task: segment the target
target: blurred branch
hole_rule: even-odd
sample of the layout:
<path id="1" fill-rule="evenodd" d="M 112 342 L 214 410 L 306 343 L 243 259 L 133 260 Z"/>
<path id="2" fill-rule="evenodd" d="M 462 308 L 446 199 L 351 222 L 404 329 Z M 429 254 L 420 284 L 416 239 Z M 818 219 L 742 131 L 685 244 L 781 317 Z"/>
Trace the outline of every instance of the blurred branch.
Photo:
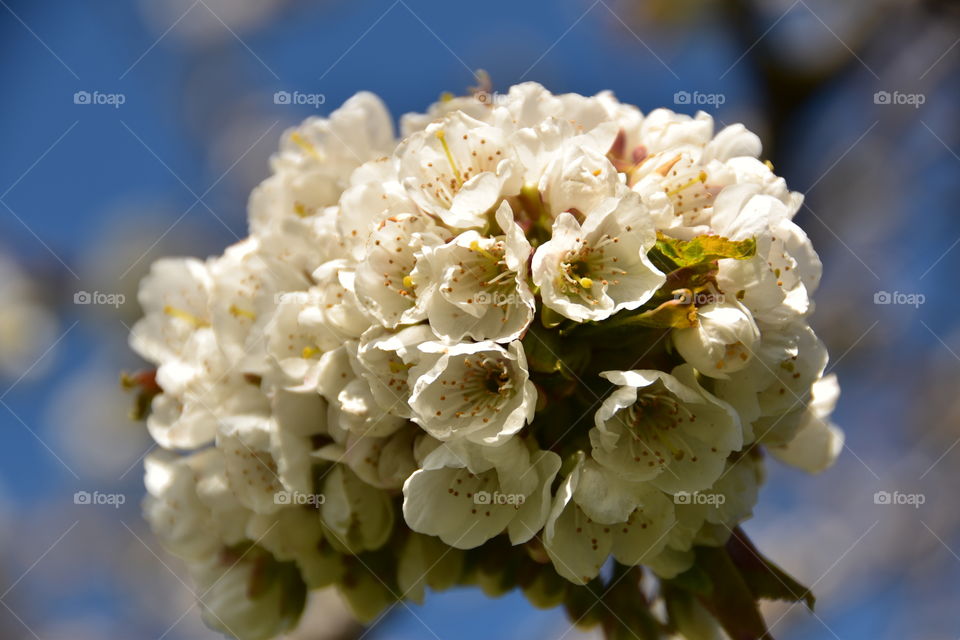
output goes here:
<path id="1" fill-rule="evenodd" d="M 810 102 L 830 85 L 851 73 L 861 64 L 857 57 L 889 14 L 889 3 L 875 2 L 877 10 L 869 12 L 867 19 L 860 22 L 855 31 L 845 34 L 844 43 L 852 52 L 848 54 L 835 56 L 829 63 L 805 67 L 786 63 L 784 56 L 778 53 L 776 39 L 765 33 L 768 26 L 758 3 L 753 0 L 725 0 L 720 5 L 729 29 L 747 52 L 742 62 L 752 69 L 760 87 L 769 121 L 769 131 L 764 145 L 767 156 L 778 165 L 780 144 L 797 115 L 805 110 Z"/>

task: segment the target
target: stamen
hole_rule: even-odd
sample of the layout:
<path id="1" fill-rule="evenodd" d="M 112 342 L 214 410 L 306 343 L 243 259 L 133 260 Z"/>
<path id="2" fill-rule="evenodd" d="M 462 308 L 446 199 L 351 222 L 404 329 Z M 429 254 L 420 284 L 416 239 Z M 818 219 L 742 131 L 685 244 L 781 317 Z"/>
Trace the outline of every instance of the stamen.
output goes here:
<path id="1" fill-rule="evenodd" d="M 247 318 L 251 320 L 256 320 L 257 316 L 254 312 L 240 308 L 235 305 L 231 305 L 229 308 L 229 312 L 235 317 L 243 317 Z"/>
<path id="2" fill-rule="evenodd" d="M 707 175 L 706 172 L 701 170 L 699 174 L 694 178 L 672 190 L 668 191 L 667 195 L 672 197 L 678 194 L 684 190 L 698 183 L 705 183 L 707 179 Z"/>
<path id="3" fill-rule="evenodd" d="M 476 252 L 494 262 L 499 262 L 501 258 L 499 258 L 487 250 L 481 247 L 477 240 L 473 240 L 469 246 L 470 250 Z"/>
<path id="4" fill-rule="evenodd" d="M 186 311 L 181 309 L 166 305 L 163 310 L 165 314 L 185 321 L 197 328 L 201 328 L 209 326 L 209 323 Z"/>
<path id="5" fill-rule="evenodd" d="M 657 168 L 656 172 L 665 177 L 676 163 L 682 158 L 681 154 L 677 154 L 674 158 Z"/>
<path id="6" fill-rule="evenodd" d="M 457 183 L 458 187 L 462 185 L 464 181 L 454 159 L 446 139 L 444 131 L 442 129 L 437 131 L 435 135 L 440 142 L 446 156 L 447 160 L 450 165 Z"/>
<path id="7" fill-rule="evenodd" d="M 395 374 L 402 373 L 410 369 L 413 365 L 412 363 L 408 364 L 394 360 L 391 360 L 388 365 L 391 372 Z"/>
<path id="8" fill-rule="evenodd" d="M 323 158 L 314 145 L 307 140 L 298 132 L 293 132 L 290 137 L 291 140 L 307 153 L 319 161 L 323 161 Z"/>

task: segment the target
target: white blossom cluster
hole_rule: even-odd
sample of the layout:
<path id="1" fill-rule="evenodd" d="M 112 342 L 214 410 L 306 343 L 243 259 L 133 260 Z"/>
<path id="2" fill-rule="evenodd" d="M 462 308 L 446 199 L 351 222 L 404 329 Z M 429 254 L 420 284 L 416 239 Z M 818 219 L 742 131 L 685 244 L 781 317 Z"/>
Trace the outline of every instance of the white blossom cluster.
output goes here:
<path id="1" fill-rule="evenodd" d="M 361 618 L 370 619 L 397 598 L 421 599 L 425 589 L 479 581 L 476 556 L 495 543 L 513 548 L 576 585 L 593 580 L 611 555 L 621 565 L 643 565 L 667 579 L 690 568 L 696 545 L 722 545 L 753 508 L 763 476 L 761 449 L 810 472 L 828 467 L 842 446 L 842 433 L 828 421 L 839 391 L 833 377 L 824 375 L 827 351 L 807 324 L 821 265 L 805 233 L 791 221 L 802 201 L 761 159 L 759 138 L 739 124 L 715 132 L 710 115 L 685 116 L 661 108 L 645 115 L 604 92 L 596 96 L 555 95 L 530 82 L 493 101 L 477 95 L 443 99 L 424 113 L 403 116 L 399 141 L 384 105 L 373 94 L 359 93 L 326 119 L 314 117 L 284 134 L 269 176 L 250 197 L 250 236 L 211 259 L 171 258 L 156 262 L 139 290 L 145 316 L 132 331 L 132 348 L 158 367 L 148 429 L 161 449 L 146 459 L 147 518 L 167 549 L 188 563 L 209 624 L 244 639 L 270 638 L 294 623 L 304 591 L 336 584 Z"/>

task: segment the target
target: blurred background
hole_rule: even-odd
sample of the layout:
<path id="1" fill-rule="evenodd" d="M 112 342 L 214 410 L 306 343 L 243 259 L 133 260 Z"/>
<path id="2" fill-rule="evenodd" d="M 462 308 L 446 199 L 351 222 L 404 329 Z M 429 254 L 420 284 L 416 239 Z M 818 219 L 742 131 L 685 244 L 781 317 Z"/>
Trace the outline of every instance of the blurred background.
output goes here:
<path id="1" fill-rule="evenodd" d="M 69 2 L 0 0 L 0 84 L 3 88 L 0 171 L 0 638 L 190 640 L 218 637 L 203 628 L 179 565 L 165 556 L 140 519 L 142 459 L 151 446 L 143 426 L 126 419 L 132 399 L 119 388 L 118 372 L 140 366 L 125 346 L 128 329 L 138 316 L 135 284 L 159 255 L 207 256 L 245 235 L 245 204 L 284 128 L 312 114 L 326 114 L 359 89 L 377 92 L 396 115 L 424 108 L 444 91 L 464 93 L 482 67 L 499 91 L 522 80 L 537 80 L 555 92 L 613 90 L 625 103 L 712 113 L 719 125 L 742 121 L 764 139 L 765 154 L 793 188 L 808 194 L 797 220 L 811 236 L 826 267 L 813 324 L 828 346 L 844 392 L 835 419 L 847 432 L 847 446 L 835 468 L 815 478 L 772 464 L 756 515 L 745 527 L 760 549 L 817 592 L 817 613 L 774 603 L 766 611 L 776 638 L 958 638 L 960 622 L 960 511 L 955 507 L 960 477 L 960 308 L 950 288 L 960 268 L 960 8 L 957 3 L 881 0 L 495 0 L 470 4 L 422 0 L 155 0 Z M 425 606 L 397 606 L 369 633 L 352 626 L 337 598 L 321 593 L 294 637 L 300 640 L 331 638 L 581 638 L 557 611 L 534 611 L 518 593 L 491 601 L 472 589 L 429 595 Z M 83 492 L 120 496 L 110 504 L 83 504 Z M 313 97 L 298 104 L 274 98 L 277 91 Z"/>

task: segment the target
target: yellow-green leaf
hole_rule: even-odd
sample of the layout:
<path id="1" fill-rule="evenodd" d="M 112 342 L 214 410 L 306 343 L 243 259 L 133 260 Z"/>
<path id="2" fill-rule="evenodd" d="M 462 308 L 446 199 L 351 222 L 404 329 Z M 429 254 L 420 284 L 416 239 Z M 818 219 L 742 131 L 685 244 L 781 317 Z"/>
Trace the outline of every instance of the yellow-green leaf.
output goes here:
<path id="1" fill-rule="evenodd" d="M 753 237 L 739 241 L 730 240 L 719 235 L 702 235 L 687 241 L 671 238 L 659 233 L 655 250 L 678 267 L 685 267 L 721 259 L 747 259 L 753 257 L 756 253 L 756 241 Z"/>

